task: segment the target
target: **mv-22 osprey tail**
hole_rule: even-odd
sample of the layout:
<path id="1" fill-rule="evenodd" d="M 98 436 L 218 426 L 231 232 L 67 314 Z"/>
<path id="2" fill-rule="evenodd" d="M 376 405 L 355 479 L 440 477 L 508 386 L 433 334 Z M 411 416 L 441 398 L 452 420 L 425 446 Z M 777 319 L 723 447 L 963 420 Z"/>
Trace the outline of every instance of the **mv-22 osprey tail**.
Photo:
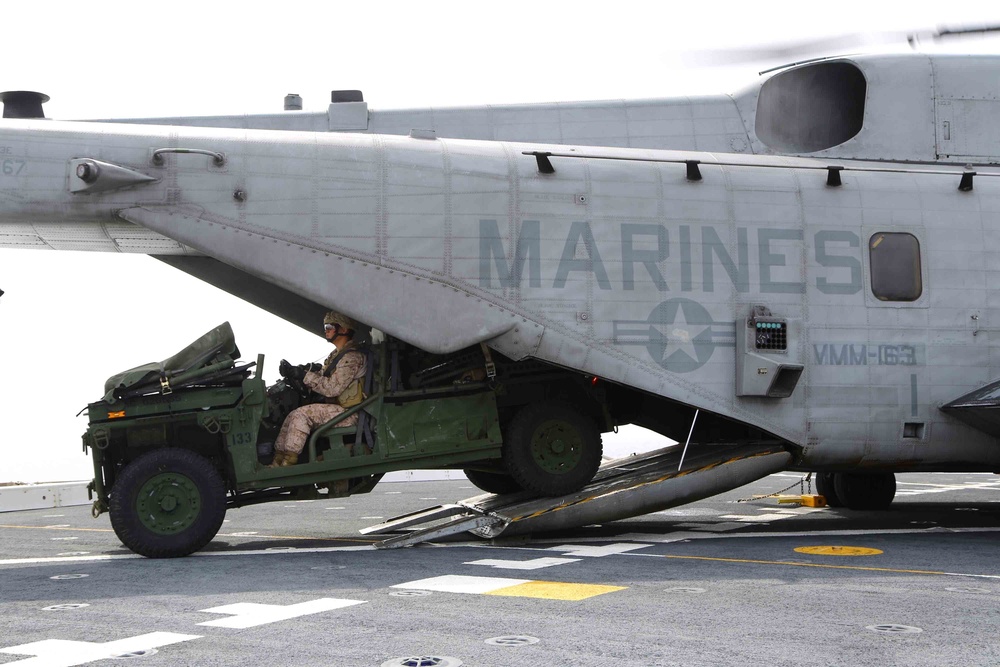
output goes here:
<path id="1" fill-rule="evenodd" d="M 146 252 L 309 327 L 324 309 L 337 309 L 421 350 L 445 356 L 482 343 L 514 362 L 532 359 L 583 374 L 600 385 L 605 424 L 640 424 L 690 445 L 701 469 L 717 476 L 694 489 L 649 494 L 649 487 L 670 477 L 648 469 L 640 502 L 601 501 L 596 490 L 579 497 L 601 511 L 585 513 L 586 522 L 631 516 L 724 490 L 781 468 L 816 472 L 831 499 L 857 509 L 885 508 L 892 499 L 897 471 L 995 471 L 1000 469 L 993 294 L 1000 237 L 993 225 L 1000 209 L 1000 171 L 966 165 L 1000 160 L 1000 135 L 987 120 L 995 110 L 995 59 L 896 57 L 828 60 L 788 69 L 737 97 L 626 103 L 431 112 L 419 117 L 438 132 L 378 133 L 421 124 L 402 113 L 378 115 L 354 95 L 322 115 L 241 118 L 247 129 L 224 128 L 232 119 L 170 119 L 168 126 L 11 119 L 0 123 L 0 245 Z M 720 446 L 762 443 L 752 473 L 719 474 L 720 463 L 741 459 Z M 550 134 L 586 139 L 575 144 L 495 140 Z M 338 123 L 340 104 L 350 104 L 357 123 Z M 486 138 L 453 139 L 448 125 Z"/>

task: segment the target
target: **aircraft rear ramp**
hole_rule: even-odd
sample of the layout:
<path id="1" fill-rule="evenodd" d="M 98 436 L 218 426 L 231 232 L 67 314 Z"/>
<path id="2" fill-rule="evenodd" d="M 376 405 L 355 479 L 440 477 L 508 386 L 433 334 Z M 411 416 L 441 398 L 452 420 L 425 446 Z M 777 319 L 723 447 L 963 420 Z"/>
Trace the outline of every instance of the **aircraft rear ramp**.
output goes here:
<path id="1" fill-rule="evenodd" d="M 644 454 L 608 461 L 603 464 L 591 483 L 575 493 L 555 498 L 537 498 L 525 493 L 502 495 L 485 494 L 451 504 L 441 505 L 391 519 L 360 531 L 367 535 L 380 535 L 407 531 L 376 544 L 378 548 L 396 548 L 433 540 L 467 531 L 484 538 L 559 530 L 623 519 L 666 509 L 712 496 L 744 485 L 786 468 L 793 457 L 783 444 L 772 442 L 692 446 L 684 458 L 683 469 L 678 470 L 683 448 L 679 445 Z"/>

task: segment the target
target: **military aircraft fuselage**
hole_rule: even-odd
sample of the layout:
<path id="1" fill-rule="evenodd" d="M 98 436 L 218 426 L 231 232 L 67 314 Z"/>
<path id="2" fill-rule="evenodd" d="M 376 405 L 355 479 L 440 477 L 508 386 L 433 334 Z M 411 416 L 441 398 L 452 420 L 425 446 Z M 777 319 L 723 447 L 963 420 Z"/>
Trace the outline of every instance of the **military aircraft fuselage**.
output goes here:
<path id="1" fill-rule="evenodd" d="M 0 246 L 133 252 L 214 260 L 263 284 L 345 313 L 427 351 L 448 353 L 483 341 L 513 359 L 535 358 L 588 373 L 641 396 L 653 396 L 767 432 L 796 448 L 798 469 L 1000 470 L 997 438 L 939 411 L 941 405 L 986 384 L 999 374 L 992 324 L 999 316 L 991 293 L 1000 240 L 994 228 L 1000 205 L 1000 184 L 987 173 L 963 177 L 963 170 L 863 163 L 832 171 L 824 160 L 371 135 L 6 120 L 0 123 Z M 683 439 L 689 422 L 662 429 Z"/>
<path id="2" fill-rule="evenodd" d="M 993 120 L 1000 111 L 1000 81 L 995 75 L 1000 63 L 997 56 L 906 54 L 867 54 L 821 59 L 769 71 L 741 90 L 731 94 L 646 99 L 398 109 L 371 109 L 356 91 L 334 91 L 332 103 L 322 112 L 296 111 L 274 114 L 131 119 L 126 122 L 170 125 L 406 135 L 413 130 L 436 132 L 438 137 L 610 147 L 700 151 L 745 155 L 799 155 L 824 159 L 987 164 L 1000 164 L 1000 135 Z"/>

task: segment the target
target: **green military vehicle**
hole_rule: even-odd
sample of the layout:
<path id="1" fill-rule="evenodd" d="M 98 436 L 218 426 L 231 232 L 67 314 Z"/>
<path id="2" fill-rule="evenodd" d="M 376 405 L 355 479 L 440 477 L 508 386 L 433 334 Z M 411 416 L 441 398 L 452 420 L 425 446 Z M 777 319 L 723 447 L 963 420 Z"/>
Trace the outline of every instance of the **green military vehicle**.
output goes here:
<path id="1" fill-rule="evenodd" d="M 181 557 L 202 548 L 216 535 L 228 508 L 272 501 L 321 498 L 368 493 L 386 472 L 409 469 L 463 469 L 474 485 L 494 494 L 522 490 L 546 497 L 574 492 L 591 480 L 601 462 L 601 434 L 615 427 L 605 405 L 604 386 L 594 378 L 534 361 L 511 362 L 482 345 L 448 355 L 431 355 L 388 336 L 362 347 L 368 359 L 364 401 L 313 431 L 297 465 L 272 468 L 273 444 L 284 418 L 296 406 L 317 400 L 304 385 L 285 379 L 268 388 L 263 378 L 263 354 L 253 363 L 241 363 L 231 326 L 225 322 L 170 358 L 120 373 L 107 380 L 104 398 L 88 406 L 89 426 L 83 437 L 84 449 L 92 452 L 95 476 L 90 485 L 95 517 L 107 510 L 116 534 L 129 549 L 149 557 Z M 360 414 L 357 426 L 343 427 L 338 424 L 353 414 Z"/>

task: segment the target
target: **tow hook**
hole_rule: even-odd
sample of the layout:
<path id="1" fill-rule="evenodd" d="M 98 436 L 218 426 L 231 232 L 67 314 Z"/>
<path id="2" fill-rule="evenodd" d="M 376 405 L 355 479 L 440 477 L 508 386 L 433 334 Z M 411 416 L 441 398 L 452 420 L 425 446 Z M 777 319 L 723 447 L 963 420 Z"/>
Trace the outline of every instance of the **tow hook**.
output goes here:
<path id="1" fill-rule="evenodd" d="M 108 511 L 107 505 L 100 500 L 95 500 L 92 506 L 91 512 L 92 516 L 96 519 L 103 513 Z"/>

